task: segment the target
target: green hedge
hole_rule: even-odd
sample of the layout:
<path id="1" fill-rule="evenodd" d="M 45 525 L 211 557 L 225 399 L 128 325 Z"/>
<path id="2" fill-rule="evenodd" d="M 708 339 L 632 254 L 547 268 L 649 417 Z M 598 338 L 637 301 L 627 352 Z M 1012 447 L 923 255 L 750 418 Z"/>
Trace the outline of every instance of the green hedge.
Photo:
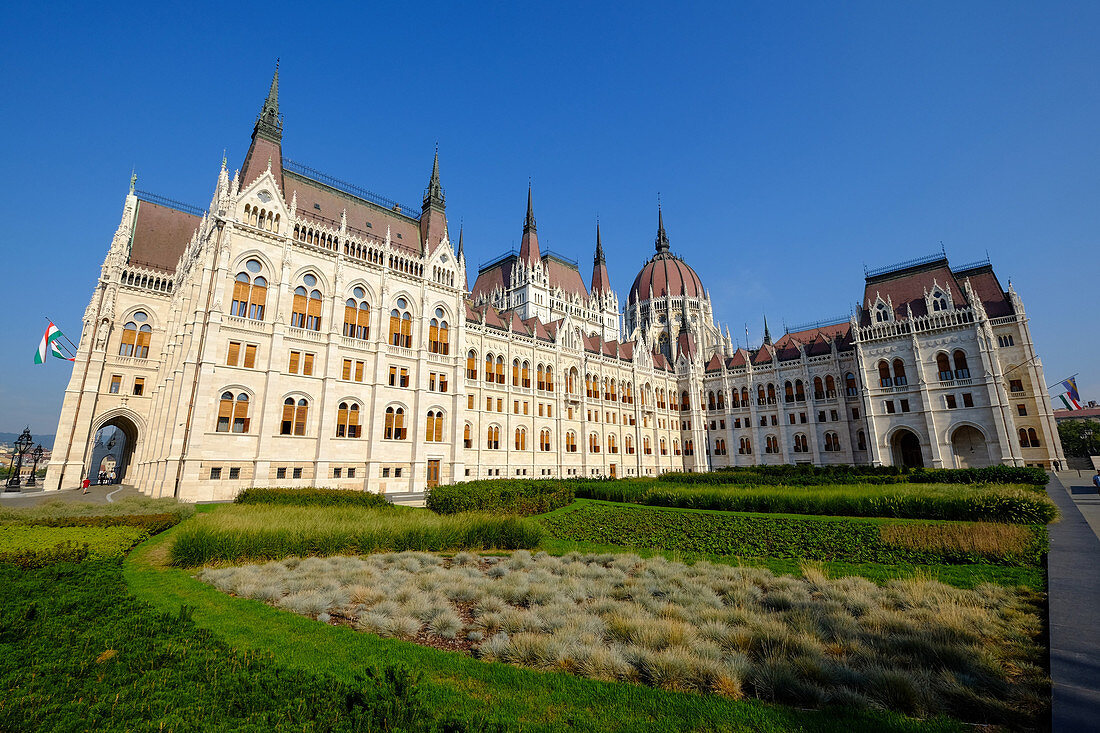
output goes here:
<path id="1" fill-rule="evenodd" d="M 10 564 L 24 570 L 34 569 L 61 562 L 74 563 L 82 562 L 89 557 L 89 547 L 87 543 L 79 544 L 73 541 L 66 541 L 47 548 L 27 548 L 5 552 L 0 552 L 0 564 Z"/>
<path id="2" fill-rule="evenodd" d="M 170 513 L 156 514 L 82 516 L 31 518 L 22 524 L 33 526 L 62 527 L 103 527 L 126 526 L 136 527 L 145 530 L 150 536 L 166 530 L 180 522 L 180 515 Z"/>
<path id="3" fill-rule="evenodd" d="M 914 469 L 909 475 L 909 481 L 916 483 L 959 483 L 963 484 L 986 483 L 1004 483 L 1027 484 L 1035 486 L 1046 486 L 1049 479 L 1047 472 L 1041 468 L 997 465 L 983 468 L 953 469 Z"/>
<path id="4" fill-rule="evenodd" d="M 521 515 L 529 515 L 549 512 L 573 502 L 576 488 L 581 482 L 574 479 L 501 479 L 497 480 L 482 480 L 437 486 L 430 490 L 426 499 L 427 508 L 439 514 L 452 514 L 461 512 L 480 511 L 503 512 Z"/>
<path id="5" fill-rule="evenodd" d="M 866 466 L 844 465 L 821 466 L 784 464 L 775 466 L 726 467 L 710 473 L 672 472 L 661 475 L 658 480 L 664 482 L 694 484 L 738 484 L 803 486 L 850 483 L 875 484 L 908 483 L 1009 483 L 1045 486 L 1048 481 L 1047 473 L 1041 468 L 1016 467 L 1000 465 L 983 468 L 953 469 L 907 469 L 894 466 Z"/>
<path id="6" fill-rule="evenodd" d="M 836 485 L 816 487 L 764 486 L 685 486 L 628 480 L 617 482 L 589 482 L 578 486 L 576 493 L 578 498 L 658 506 L 727 511 L 974 521 L 987 521 L 1026 524 L 1047 524 L 1058 516 L 1057 508 L 1045 494 L 1028 489 L 1010 486 L 952 486 L 935 484 L 923 485 Z"/>
<path id="7" fill-rule="evenodd" d="M 492 729 L 474 716 L 445 720 L 426 704 L 418 675 L 390 666 L 379 672 L 368 664 L 364 674 L 340 678 L 277 666 L 271 655 L 237 650 L 210 632 L 196 627 L 186 606 L 171 614 L 159 613 L 128 594 L 118 560 L 56 565 L 29 571 L 0 566 L 0 691 L 0 731 L 325 731 L 333 733 L 368 731 L 455 732 Z"/>
<path id="8" fill-rule="evenodd" d="M 777 515 L 754 515 L 623 506 L 584 501 L 573 508 L 538 518 L 556 539 L 644 548 L 750 557 L 788 558 L 802 560 L 886 563 L 945 564 L 989 563 L 1003 565 L 1038 566 L 1046 549 L 1045 527 L 1033 527 L 1033 541 L 1023 554 L 990 553 L 902 548 L 885 543 L 880 534 L 884 520 L 846 518 L 842 519 Z"/>
<path id="9" fill-rule="evenodd" d="M 270 504 L 304 506 L 311 505 L 346 505 L 377 508 L 383 508 L 393 506 L 383 495 L 367 491 L 336 489 L 308 488 L 248 488 L 239 494 L 234 501 L 238 504 Z"/>

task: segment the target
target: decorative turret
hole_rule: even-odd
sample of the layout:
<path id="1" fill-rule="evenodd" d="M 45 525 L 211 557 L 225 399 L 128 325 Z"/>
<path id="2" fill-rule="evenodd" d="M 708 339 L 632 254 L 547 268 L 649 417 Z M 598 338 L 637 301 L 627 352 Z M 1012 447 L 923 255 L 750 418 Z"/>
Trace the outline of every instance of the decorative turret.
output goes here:
<path id="1" fill-rule="evenodd" d="M 658 229 L 655 241 L 655 248 L 658 254 L 665 254 L 669 252 L 670 248 L 669 241 L 663 223 L 663 215 L 660 203 L 658 204 Z"/>
<path id="2" fill-rule="evenodd" d="M 602 247 L 599 224 L 597 220 L 596 235 L 596 245 L 591 283 L 591 291 L 593 296 L 606 294 L 611 291 L 604 253 Z"/>
<path id="3" fill-rule="evenodd" d="M 428 186 L 425 190 L 420 221 L 420 229 L 422 248 L 422 254 L 429 254 L 435 250 L 446 235 L 445 194 L 440 182 L 438 146 L 437 145 L 433 163 L 433 167 Z"/>
<path id="4" fill-rule="evenodd" d="M 766 314 L 764 317 L 764 336 L 763 343 L 768 345 L 772 344 L 772 340 L 766 318 Z"/>
<path id="5" fill-rule="evenodd" d="M 277 59 L 270 88 L 257 119 L 252 136 L 252 142 L 243 164 L 240 184 L 242 188 L 250 184 L 270 167 L 278 185 L 282 187 L 282 166 L 281 141 L 283 126 L 283 119 L 278 108 L 279 64 Z"/>
<path id="6" fill-rule="evenodd" d="M 520 258 L 524 263 L 534 264 L 541 261 L 541 254 L 539 248 L 535 218 L 533 212 L 532 191 L 529 184 L 527 209 L 520 249 Z"/>
<path id="7" fill-rule="evenodd" d="M 457 263 L 461 272 L 462 286 L 463 293 L 468 293 L 469 290 L 464 252 L 463 233 L 463 227 L 460 221 L 460 230 L 457 253 Z"/>

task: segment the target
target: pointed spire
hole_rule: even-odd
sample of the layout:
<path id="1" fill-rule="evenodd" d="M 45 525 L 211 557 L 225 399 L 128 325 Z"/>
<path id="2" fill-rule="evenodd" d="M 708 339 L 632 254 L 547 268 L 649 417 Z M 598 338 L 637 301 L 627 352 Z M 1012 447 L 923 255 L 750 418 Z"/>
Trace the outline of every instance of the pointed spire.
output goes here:
<path id="1" fill-rule="evenodd" d="M 440 181 L 439 165 L 438 142 L 436 145 L 432 172 L 430 178 L 429 185 L 425 191 L 423 202 L 425 208 L 432 205 L 442 208 L 445 206 L 445 194 Z"/>
<path id="2" fill-rule="evenodd" d="M 279 60 L 277 59 L 273 76 L 269 91 L 257 120 L 256 127 L 256 132 L 260 133 L 276 142 L 281 142 L 283 121 L 279 111 L 278 101 L 279 81 Z"/>
<path id="3" fill-rule="evenodd" d="M 541 261 L 541 254 L 539 248 L 536 224 L 533 209 L 532 189 L 529 182 L 527 209 L 520 249 L 520 260 L 532 265 Z"/>
<path id="4" fill-rule="evenodd" d="M 658 254 L 664 254 L 669 252 L 670 247 L 669 242 L 663 223 L 663 214 L 660 201 L 658 197 L 658 229 L 655 241 L 655 248 Z"/>
<path id="5" fill-rule="evenodd" d="M 457 257 L 461 261 L 464 257 L 463 230 L 464 228 L 463 223 L 460 219 L 460 231 L 458 243 Z"/>
<path id="6" fill-rule="evenodd" d="M 591 282 L 591 291 L 593 295 L 606 293 L 610 291 L 610 286 L 606 263 L 601 240 L 599 223 L 597 219 L 596 234 L 596 246 L 594 258 L 593 272 Z"/>
<path id="7" fill-rule="evenodd" d="M 136 173 L 136 169 L 132 167 L 132 170 L 129 187 L 129 193 L 134 195 L 135 191 L 136 182 L 137 178 Z"/>
<path id="8" fill-rule="evenodd" d="M 769 329 L 766 318 L 766 315 L 764 315 L 764 344 L 771 345 L 772 341 Z"/>

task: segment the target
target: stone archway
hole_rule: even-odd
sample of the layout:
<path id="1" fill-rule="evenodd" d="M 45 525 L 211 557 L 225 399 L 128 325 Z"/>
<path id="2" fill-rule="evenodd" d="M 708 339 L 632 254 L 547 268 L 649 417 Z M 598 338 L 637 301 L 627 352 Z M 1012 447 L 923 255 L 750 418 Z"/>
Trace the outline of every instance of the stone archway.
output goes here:
<path id="1" fill-rule="evenodd" d="M 133 457 L 138 437 L 138 430 L 134 421 L 124 415 L 116 415 L 100 425 L 93 437 L 90 459 L 87 464 L 85 474 L 92 484 L 96 484 L 100 479 L 101 472 L 106 471 L 109 482 L 111 469 L 114 473 L 113 483 L 122 483 L 125 479 Z"/>
<path id="2" fill-rule="evenodd" d="M 989 455 L 988 446 L 984 435 L 979 429 L 970 425 L 963 425 L 954 431 L 951 437 L 951 442 L 956 468 L 978 468 L 992 465 Z"/>
<path id="3" fill-rule="evenodd" d="M 910 468 L 919 468 L 925 466 L 919 437 L 909 429 L 901 428 L 891 437 L 891 445 L 894 465 Z"/>

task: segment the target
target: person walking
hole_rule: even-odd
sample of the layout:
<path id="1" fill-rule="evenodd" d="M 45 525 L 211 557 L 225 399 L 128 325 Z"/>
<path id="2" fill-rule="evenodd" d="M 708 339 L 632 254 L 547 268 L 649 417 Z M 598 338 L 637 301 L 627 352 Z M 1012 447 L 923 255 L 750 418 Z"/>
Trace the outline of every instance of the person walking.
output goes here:
<path id="1" fill-rule="evenodd" d="M 88 494 L 88 491 L 90 483 L 90 479 L 86 477 L 82 480 L 82 494 Z"/>

